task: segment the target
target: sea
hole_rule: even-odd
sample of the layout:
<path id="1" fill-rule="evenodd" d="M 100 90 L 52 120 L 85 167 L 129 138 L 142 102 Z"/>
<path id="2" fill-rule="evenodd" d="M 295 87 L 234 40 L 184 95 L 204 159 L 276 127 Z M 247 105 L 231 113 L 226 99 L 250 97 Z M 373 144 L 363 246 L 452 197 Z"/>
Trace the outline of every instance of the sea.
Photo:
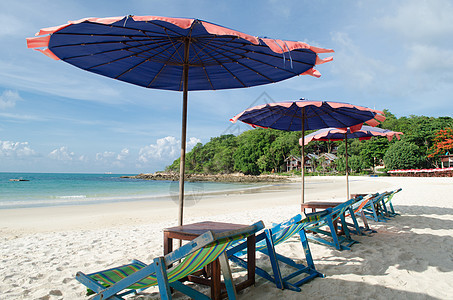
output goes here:
<path id="1" fill-rule="evenodd" d="M 0 209 L 43 207 L 71 205 L 78 205 L 136 201 L 152 201 L 161 200 L 178 202 L 179 192 L 179 181 L 161 181 L 121 178 L 122 176 L 135 174 L 92 174 L 70 173 L 0 173 Z M 201 182 L 185 182 L 185 198 L 189 203 L 199 200 L 203 197 L 218 193 L 226 193 L 257 188 L 264 184 L 249 183 L 251 184 L 233 183 Z"/>

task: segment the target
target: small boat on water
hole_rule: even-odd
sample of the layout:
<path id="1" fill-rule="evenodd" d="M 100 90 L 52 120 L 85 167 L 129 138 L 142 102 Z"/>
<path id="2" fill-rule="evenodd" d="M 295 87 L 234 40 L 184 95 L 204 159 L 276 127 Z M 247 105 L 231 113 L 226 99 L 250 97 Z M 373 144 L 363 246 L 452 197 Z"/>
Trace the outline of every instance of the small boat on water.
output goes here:
<path id="1" fill-rule="evenodd" d="M 28 181 L 30 180 L 24 179 L 18 178 L 20 179 L 9 179 L 9 181 Z"/>

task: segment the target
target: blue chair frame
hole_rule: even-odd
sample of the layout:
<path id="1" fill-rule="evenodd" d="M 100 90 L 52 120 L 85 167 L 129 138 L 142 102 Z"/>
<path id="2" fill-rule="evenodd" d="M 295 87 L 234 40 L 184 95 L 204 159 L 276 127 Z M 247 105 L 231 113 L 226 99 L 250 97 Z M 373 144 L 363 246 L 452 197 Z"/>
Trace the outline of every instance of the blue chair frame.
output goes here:
<path id="1" fill-rule="evenodd" d="M 332 208 L 325 209 L 326 216 L 317 222 L 305 228 L 305 229 L 309 234 L 307 235 L 308 239 L 329 246 L 336 248 L 338 250 L 350 250 L 350 246 L 358 241 L 352 239 L 345 218 L 344 212 L 348 209 L 355 225 L 357 232 L 361 232 L 354 214 L 351 207 L 355 200 L 356 199 L 351 199 Z M 344 234 L 341 236 L 337 236 L 337 229 L 334 225 L 334 220 L 340 220 L 339 225 Z M 329 231 L 323 229 L 324 227 L 328 227 Z"/>
<path id="2" fill-rule="evenodd" d="M 316 270 L 304 228 L 310 224 L 318 221 L 327 215 L 325 212 L 310 213 L 303 219 L 301 214 L 297 215 L 288 221 L 275 225 L 271 228 L 265 230 L 256 236 L 256 249 L 269 257 L 271 264 L 273 275 L 270 274 L 263 269 L 256 266 L 255 273 L 259 276 L 274 283 L 278 289 L 289 289 L 295 291 L 301 291 L 300 286 L 309 281 L 317 277 L 326 277 Z M 299 234 L 306 260 L 306 265 L 301 263 L 297 263 L 292 259 L 284 256 L 276 252 L 276 246 L 282 243 L 295 234 Z M 241 242 L 227 250 L 227 257 L 236 264 L 244 268 L 247 268 L 247 263 L 243 258 L 247 246 L 245 242 Z M 294 272 L 284 277 L 282 276 L 279 263 L 283 263 L 297 269 Z M 302 274 L 303 278 L 299 279 Z"/>

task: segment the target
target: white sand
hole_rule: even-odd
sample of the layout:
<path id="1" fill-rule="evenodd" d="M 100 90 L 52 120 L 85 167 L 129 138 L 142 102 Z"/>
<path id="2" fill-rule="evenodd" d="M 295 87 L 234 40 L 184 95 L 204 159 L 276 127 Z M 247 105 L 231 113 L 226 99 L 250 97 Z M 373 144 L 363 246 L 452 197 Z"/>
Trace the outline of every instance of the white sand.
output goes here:
<path id="1" fill-rule="evenodd" d="M 302 299 L 308 297 L 319 299 L 349 299 L 353 298 L 378 299 L 453 299 L 453 178 L 398 178 L 350 177 L 351 193 L 375 192 L 403 188 L 393 199 L 394 207 L 402 214 L 386 223 L 369 223 L 378 232 L 371 236 L 353 236 L 361 243 L 353 245 L 351 251 L 339 251 L 314 243 L 310 245 L 317 269 L 325 274 L 327 278 L 318 278 L 302 286 L 302 292 L 298 293 L 287 290 L 279 290 L 271 283 L 257 276 L 257 285 L 238 293 L 241 299 Z M 176 226 L 177 208 L 176 203 L 142 202 L 10 210 L 0 210 L 0 299 L 84 299 L 85 287 L 73 278 L 77 271 L 91 272 L 129 262 L 133 257 L 148 263 L 162 252 L 162 228 Z M 258 191 L 206 197 L 186 208 L 185 223 L 210 220 L 248 224 L 262 219 L 267 225 L 287 219 L 299 212 L 300 185 L 296 183 Z M 317 177 L 307 179 L 306 200 L 345 200 L 344 177 Z M 279 246 L 277 251 L 296 260 L 304 258 L 299 240 L 295 238 Z M 144 299 L 155 299 L 159 296 L 154 288 L 146 291 Z M 259 256 L 256 264 L 270 270 L 267 258 Z M 245 272 L 233 266 L 234 277 L 244 276 Z M 283 268 L 283 275 L 290 270 Z M 175 298 L 185 298 L 177 294 Z"/>

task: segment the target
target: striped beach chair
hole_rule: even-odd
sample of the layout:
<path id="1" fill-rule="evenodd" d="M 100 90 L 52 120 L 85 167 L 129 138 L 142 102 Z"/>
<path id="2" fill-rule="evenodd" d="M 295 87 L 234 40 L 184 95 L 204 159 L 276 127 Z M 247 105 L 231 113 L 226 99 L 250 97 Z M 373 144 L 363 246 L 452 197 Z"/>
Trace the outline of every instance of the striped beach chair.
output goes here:
<path id="1" fill-rule="evenodd" d="M 383 192 L 378 194 L 371 198 L 371 200 L 367 203 L 363 209 L 363 211 L 366 217 L 376 222 L 387 222 L 387 220 L 390 220 L 386 213 L 387 210 L 385 206 L 385 201 L 392 192 Z"/>
<path id="2" fill-rule="evenodd" d="M 403 190 L 401 188 L 388 192 L 386 196 L 385 195 L 379 207 L 379 208 L 384 215 L 388 217 L 394 217 L 400 214 L 395 212 L 392 202 L 392 199 L 396 193 L 397 193 Z M 389 206 L 388 210 L 387 208 L 387 203 Z"/>
<path id="3" fill-rule="evenodd" d="M 155 258 L 152 264 L 148 265 L 136 260 L 129 264 L 114 268 L 89 274 L 77 272 L 76 279 L 87 287 L 89 294 L 96 294 L 92 299 L 124 299 L 123 296 L 133 293 L 137 293 L 152 286 L 158 286 L 161 299 L 171 299 L 171 287 L 195 299 L 210 299 L 209 297 L 185 284 L 180 280 L 193 273 L 200 270 L 205 266 L 217 259 L 219 259 L 229 299 L 236 299 L 236 293 L 227 259 L 224 251 L 234 243 L 256 233 L 264 227 L 261 221 L 243 229 L 220 233 L 207 232 L 167 255 Z"/>
<path id="4" fill-rule="evenodd" d="M 304 218 L 300 214 L 283 223 L 277 224 L 270 228 L 265 230 L 256 236 L 256 250 L 268 256 L 271 263 L 273 275 L 270 274 L 263 269 L 256 266 L 255 274 L 272 282 L 280 289 L 289 289 L 295 291 L 301 291 L 300 286 L 309 281 L 317 277 L 324 277 L 324 275 L 316 270 L 304 229 L 307 225 L 320 221 L 327 214 L 324 212 L 310 213 Z M 306 260 L 306 265 L 297 262 L 276 252 L 276 246 L 286 241 L 295 234 L 299 234 Z M 241 243 L 237 243 L 227 250 L 227 257 L 236 264 L 247 269 L 247 263 L 244 258 L 247 245 L 245 241 Z M 283 263 L 297 269 L 294 272 L 282 278 L 279 263 Z"/>
<path id="5" fill-rule="evenodd" d="M 355 202 L 355 199 L 351 199 L 332 208 L 325 209 L 324 212 L 327 214 L 317 222 L 306 227 L 305 230 L 309 232 L 307 236 L 309 240 L 310 240 L 336 248 L 338 250 L 350 250 L 350 246 L 358 241 L 352 239 L 345 219 L 345 212 L 350 209 Z M 342 230 L 342 234 L 340 237 L 337 233 L 337 228 Z M 335 227 L 335 221 L 340 223 Z M 327 226 L 329 230 L 323 229 Z"/>
<path id="6" fill-rule="evenodd" d="M 369 194 L 365 196 L 357 196 L 354 202 L 349 209 L 349 212 L 345 214 L 345 217 L 351 217 L 353 223 L 346 223 L 350 228 L 350 232 L 356 234 L 361 235 L 373 233 L 377 232 L 371 228 L 368 223 L 364 210 L 366 206 L 373 201 L 373 198 L 380 194 L 377 193 L 375 194 Z M 361 217 L 363 223 L 363 227 L 359 225 L 356 217 Z"/>

